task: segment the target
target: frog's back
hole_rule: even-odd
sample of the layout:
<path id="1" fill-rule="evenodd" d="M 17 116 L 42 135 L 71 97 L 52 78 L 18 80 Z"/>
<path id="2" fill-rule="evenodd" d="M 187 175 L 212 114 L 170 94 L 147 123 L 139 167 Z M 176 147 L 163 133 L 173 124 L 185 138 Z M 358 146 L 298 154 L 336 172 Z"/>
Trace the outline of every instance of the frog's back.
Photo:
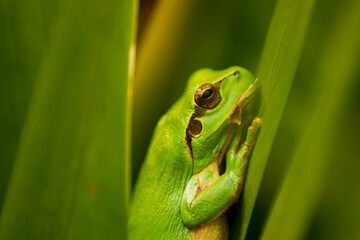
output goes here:
<path id="1" fill-rule="evenodd" d="M 129 239 L 191 239 L 191 233 L 184 225 L 182 221 L 180 210 L 182 195 L 192 171 L 190 154 L 186 146 L 185 138 L 186 120 L 179 118 L 176 112 L 180 106 L 175 105 L 167 114 L 162 117 L 157 126 L 146 158 L 141 170 L 133 193 L 130 211 L 129 224 Z M 178 130 L 183 128 L 183 133 Z"/>

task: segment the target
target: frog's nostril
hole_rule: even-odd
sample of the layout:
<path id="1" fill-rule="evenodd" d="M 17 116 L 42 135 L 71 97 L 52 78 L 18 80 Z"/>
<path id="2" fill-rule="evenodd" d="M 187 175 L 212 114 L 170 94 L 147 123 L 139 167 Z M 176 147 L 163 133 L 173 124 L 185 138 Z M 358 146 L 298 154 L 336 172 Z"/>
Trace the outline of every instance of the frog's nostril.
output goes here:
<path id="1" fill-rule="evenodd" d="M 237 70 L 232 74 L 235 76 L 239 75 L 239 71 Z"/>

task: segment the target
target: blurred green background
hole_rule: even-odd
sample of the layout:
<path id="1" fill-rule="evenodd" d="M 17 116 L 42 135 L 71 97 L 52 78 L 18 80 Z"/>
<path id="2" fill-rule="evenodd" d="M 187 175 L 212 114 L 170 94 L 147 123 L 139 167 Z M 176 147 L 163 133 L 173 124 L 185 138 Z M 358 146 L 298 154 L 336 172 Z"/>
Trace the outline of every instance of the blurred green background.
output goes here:
<path id="1" fill-rule="evenodd" d="M 129 202 L 129 194 L 145 155 L 156 122 L 181 95 L 190 74 L 201 67 L 222 69 L 232 65 L 244 66 L 258 76 L 261 87 L 259 115 L 266 119 L 251 160 L 244 194 L 239 204 L 231 209 L 231 239 L 243 239 L 248 225 L 246 239 L 360 239 L 360 176 L 359 172 L 360 100 L 360 2 L 356 0 L 313 0 L 195 1 L 128 0 L 113 1 L 0 0 L 0 239 L 123 239 L 126 235 L 126 215 Z"/>

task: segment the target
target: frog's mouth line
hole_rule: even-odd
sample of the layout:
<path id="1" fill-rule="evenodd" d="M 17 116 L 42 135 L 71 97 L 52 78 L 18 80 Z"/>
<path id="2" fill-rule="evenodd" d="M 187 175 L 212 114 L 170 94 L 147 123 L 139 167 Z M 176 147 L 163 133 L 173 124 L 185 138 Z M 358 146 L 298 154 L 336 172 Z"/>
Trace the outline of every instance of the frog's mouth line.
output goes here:
<path id="1" fill-rule="evenodd" d="M 233 123 L 239 126 L 241 126 L 241 122 L 242 110 L 252 98 L 254 96 L 257 82 L 257 77 L 254 82 L 240 95 L 227 119 L 228 123 L 226 124 L 231 125 L 233 125 Z M 211 135 L 206 138 L 208 139 L 212 137 L 212 136 L 216 134 L 216 131 L 211 134 Z M 226 123 L 226 121 L 221 124 L 222 127 Z M 220 126 L 219 129 L 221 128 Z"/>
<path id="2" fill-rule="evenodd" d="M 250 85 L 248 89 L 243 92 L 238 99 L 235 105 L 228 118 L 228 122 L 229 128 L 228 132 L 226 134 L 226 138 L 218 153 L 215 155 L 214 160 L 218 162 L 219 166 L 222 164 L 225 155 L 228 151 L 232 142 L 237 137 L 236 145 L 234 146 L 236 151 L 239 149 L 241 141 L 241 133 L 243 125 L 242 123 L 241 125 L 242 110 L 247 104 L 251 100 L 255 93 L 255 88 L 257 83 L 257 79 L 255 79 L 254 83 Z"/>
<path id="3" fill-rule="evenodd" d="M 240 126 L 241 124 L 241 116 L 242 110 L 252 98 L 254 96 L 257 84 L 258 78 L 256 78 L 254 82 L 241 94 L 236 103 L 231 113 L 230 114 L 228 119 L 229 123 L 234 123 Z"/>

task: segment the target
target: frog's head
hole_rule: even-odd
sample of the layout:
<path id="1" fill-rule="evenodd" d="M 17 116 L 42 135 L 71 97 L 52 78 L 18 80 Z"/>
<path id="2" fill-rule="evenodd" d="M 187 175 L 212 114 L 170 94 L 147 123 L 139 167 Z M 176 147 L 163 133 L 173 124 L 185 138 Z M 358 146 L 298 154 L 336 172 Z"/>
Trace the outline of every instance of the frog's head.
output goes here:
<path id="1" fill-rule="evenodd" d="M 229 141 L 229 129 L 231 124 L 235 124 L 240 125 L 241 119 L 241 109 L 255 93 L 255 83 L 253 75 L 247 70 L 238 66 L 234 66 L 220 71 L 216 71 L 209 69 L 203 69 L 199 70 L 192 75 L 189 81 L 186 91 L 186 101 L 193 112 L 189 120 L 186 132 L 186 141 L 193 158 L 193 174 L 200 171 L 213 161 L 215 155 L 225 150 L 225 143 Z"/>

